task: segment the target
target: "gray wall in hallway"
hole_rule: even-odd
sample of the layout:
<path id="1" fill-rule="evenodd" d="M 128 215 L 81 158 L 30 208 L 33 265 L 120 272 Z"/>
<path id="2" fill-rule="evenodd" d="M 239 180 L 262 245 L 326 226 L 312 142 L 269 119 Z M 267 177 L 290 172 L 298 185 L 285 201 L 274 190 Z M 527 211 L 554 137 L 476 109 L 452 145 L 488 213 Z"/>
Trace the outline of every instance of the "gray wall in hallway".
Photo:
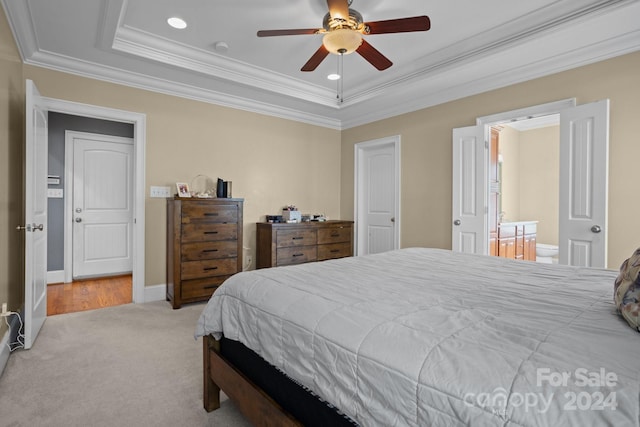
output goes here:
<path id="1" fill-rule="evenodd" d="M 48 174 L 60 177 L 60 185 L 48 185 L 49 189 L 63 189 L 65 176 L 65 131 L 68 130 L 100 134 L 133 138 L 134 134 L 134 124 L 116 122 L 53 112 L 49 112 L 48 155 Z M 48 250 L 47 271 L 60 271 L 64 269 L 64 198 L 48 198 L 48 227 L 47 242 Z M 64 194 L 65 199 L 68 194 Z"/>

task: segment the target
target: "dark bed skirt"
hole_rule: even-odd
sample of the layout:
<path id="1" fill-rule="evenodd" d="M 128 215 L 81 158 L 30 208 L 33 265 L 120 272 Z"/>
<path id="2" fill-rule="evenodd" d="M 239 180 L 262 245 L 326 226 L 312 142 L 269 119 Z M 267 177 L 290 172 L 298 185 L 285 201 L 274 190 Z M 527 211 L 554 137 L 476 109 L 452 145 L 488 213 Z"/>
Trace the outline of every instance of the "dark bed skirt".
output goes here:
<path id="1" fill-rule="evenodd" d="M 358 424 L 339 412 L 337 408 L 323 401 L 309 390 L 293 380 L 272 366 L 253 351 L 236 341 L 230 340 L 223 337 L 220 343 L 221 354 L 238 368 L 246 376 L 299 421 L 306 426 L 353 426 Z"/>

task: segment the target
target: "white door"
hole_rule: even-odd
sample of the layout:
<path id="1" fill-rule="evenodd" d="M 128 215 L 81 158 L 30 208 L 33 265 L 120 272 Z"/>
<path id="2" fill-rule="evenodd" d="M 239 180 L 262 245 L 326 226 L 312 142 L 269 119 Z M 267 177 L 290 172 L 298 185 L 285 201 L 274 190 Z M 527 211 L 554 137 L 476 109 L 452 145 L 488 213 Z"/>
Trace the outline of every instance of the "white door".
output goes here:
<path id="1" fill-rule="evenodd" d="M 100 135 L 74 133 L 73 140 L 73 227 L 73 277 L 87 277 L 132 272 L 133 184 L 133 139 Z"/>
<path id="2" fill-rule="evenodd" d="M 356 237 L 357 255 L 363 255 L 383 252 L 399 248 L 399 202 L 400 184 L 399 161 L 399 137 L 395 137 L 363 143 L 356 144 L 356 208 L 357 230 Z"/>
<path id="3" fill-rule="evenodd" d="M 488 249 L 487 176 L 488 149 L 484 136 L 484 130 L 482 125 L 453 129 L 453 156 L 452 223 L 452 250 L 458 252 L 488 254 Z"/>
<path id="4" fill-rule="evenodd" d="M 47 270 L 47 182 L 48 160 L 48 114 L 41 97 L 35 85 L 30 79 L 26 82 L 25 187 L 25 225 L 20 227 L 25 233 L 25 286 L 24 339 L 25 349 L 31 348 L 46 318 L 47 312 L 47 286 L 46 282 Z"/>
<path id="5" fill-rule="evenodd" d="M 578 266 L 606 268 L 607 250 L 608 137 L 609 133 L 609 99 L 562 110 L 560 114 L 560 180 L 559 263 Z"/>

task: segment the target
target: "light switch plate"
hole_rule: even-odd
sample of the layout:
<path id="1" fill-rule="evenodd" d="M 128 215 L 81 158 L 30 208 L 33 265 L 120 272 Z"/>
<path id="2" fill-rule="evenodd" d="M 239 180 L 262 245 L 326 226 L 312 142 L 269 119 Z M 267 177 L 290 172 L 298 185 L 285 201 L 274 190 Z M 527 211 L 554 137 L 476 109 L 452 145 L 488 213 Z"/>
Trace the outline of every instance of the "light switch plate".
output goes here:
<path id="1" fill-rule="evenodd" d="M 63 198 L 64 196 L 64 190 L 62 189 L 47 189 L 47 197 L 50 198 Z"/>
<path id="2" fill-rule="evenodd" d="M 171 193 L 170 187 L 162 186 L 151 186 L 150 189 L 150 197 L 153 198 L 166 198 L 171 196 L 170 191 Z"/>

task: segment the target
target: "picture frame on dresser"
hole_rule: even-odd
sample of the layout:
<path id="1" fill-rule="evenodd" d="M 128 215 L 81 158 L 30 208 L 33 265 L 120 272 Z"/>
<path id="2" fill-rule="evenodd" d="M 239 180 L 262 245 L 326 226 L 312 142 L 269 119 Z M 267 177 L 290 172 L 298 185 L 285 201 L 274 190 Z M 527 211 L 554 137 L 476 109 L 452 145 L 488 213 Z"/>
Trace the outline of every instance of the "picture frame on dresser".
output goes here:
<path id="1" fill-rule="evenodd" d="M 177 182 L 176 185 L 177 191 L 177 195 L 180 197 L 191 197 L 190 189 L 188 184 L 183 182 Z"/>

